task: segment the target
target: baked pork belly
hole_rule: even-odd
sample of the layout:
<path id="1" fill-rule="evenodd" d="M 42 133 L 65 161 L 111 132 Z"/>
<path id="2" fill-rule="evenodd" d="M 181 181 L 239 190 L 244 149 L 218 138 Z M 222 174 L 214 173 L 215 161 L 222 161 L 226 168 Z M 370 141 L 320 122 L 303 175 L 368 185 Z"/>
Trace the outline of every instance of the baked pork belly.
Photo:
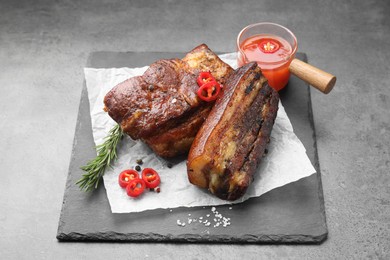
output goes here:
<path id="1" fill-rule="evenodd" d="M 243 196 L 251 183 L 270 138 L 271 131 L 277 114 L 279 97 L 278 93 L 269 86 L 256 63 L 249 63 L 236 70 L 226 82 L 221 98 L 217 100 L 208 117 L 200 129 L 193 143 L 188 156 L 187 167 L 189 181 L 193 184 L 206 189 L 221 199 L 233 201 Z"/>
<path id="2" fill-rule="evenodd" d="M 140 139 L 150 146 L 155 153 L 163 157 L 171 157 L 188 152 L 196 133 L 207 117 L 213 104 L 200 100 L 197 95 L 198 85 L 196 79 L 201 71 L 209 71 L 220 84 L 225 84 L 226 80 L 233 71 L 231 67 L 223 61 L 204 44 L 191 50 L 183 59 L 173 59 L 159 60 L 150 65 L 143 75 L 131 78 L 119 84 L 106 94 L 104 101 L 105 110 L 121 127 L 123 131 L 133 139 Z"/>

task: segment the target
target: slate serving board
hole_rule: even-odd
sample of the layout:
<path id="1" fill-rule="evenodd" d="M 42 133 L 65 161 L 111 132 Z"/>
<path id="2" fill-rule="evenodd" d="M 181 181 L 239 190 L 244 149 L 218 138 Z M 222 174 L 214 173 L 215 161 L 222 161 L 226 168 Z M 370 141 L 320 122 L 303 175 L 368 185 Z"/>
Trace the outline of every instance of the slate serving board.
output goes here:
<path id="1" fill-rule="evenodd" d="M 282 102 L 291 121 L 295 132 L 306 148 L 308 156 L 317 170 L 316 174 L 271 191 L 258 198 L 253 198 L 241 204 L 219 206 L 215 208 L 217 215 L 212 207 L 204 207 L 165 209 L 151 210 L 139 213 L 115 214 L 111 213 L 104 185 L 92 193 L 81 192 L 75 183 L 84 173 L 78 168 L 96 155 L 94 148 L 86 86 L 83 87 L 80 104 L 69 171 L 59 223 L 57 237 L 58 241 L 130 241 L 208 243 L 320 243 L 327 238 L 327 230 L 322 188 L 311 108 L 310 89 L 308 85 L 295 77 L 291 77 L 289 84 L 280 94 Z M 91 54 L 87 66 L 95 68 L 130 67 L 139 67 L 147 65 L 158 59 L 164 58 L 183 57 L 183 53 L 147 52 L 143 53 L 131 52 L 122 53 L 114 52 L 97 52 Z M 306 61 L 308 57 L 303 53 L 298 53 L 297 58 Z M 231 225 L 215 225 L 224 218 Z M 206 226 L 202 220 L 209 219 L 210 225 Z M 181 223 L 186 222 L 185 226 L 178 225 L 178 221 Z M 193 222 L 188 224 L 188 218 Z"/>

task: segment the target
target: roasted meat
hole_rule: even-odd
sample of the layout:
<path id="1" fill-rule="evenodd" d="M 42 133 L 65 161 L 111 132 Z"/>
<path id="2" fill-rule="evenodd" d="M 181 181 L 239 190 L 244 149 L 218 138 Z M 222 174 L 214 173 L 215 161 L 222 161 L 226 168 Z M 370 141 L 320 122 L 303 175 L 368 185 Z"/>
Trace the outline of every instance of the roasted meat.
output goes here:
<path id="1" fill-rule="evenodd" d="M 189 153 L 187 162 L 188 178 L 191 183 L 202 188 L 206 188 L 218 197 L 225 200 L 236 200 L 243 195 L 253 180 L 254 175 L 269 140 L 272 128 L 277 114 L 279 97 L 277 92 L 270 87 L 256 63 L 249 63 L 236 70 L 226 82 L 221 98 L 217 100 L 209 115 L 196 136 Z"/>
<path id="2" fill-rule="evenodd" d="M 196 92 L 199 87 L 196 81 L 198 74 L 202 71 L 210 71 L 219 83 L 224 84 L 227 78 L 234 70 L 224 62 L 203 43 L 191 51 L 182 59 L 159 60 L 150 65 L 143 75 L 131 78 L 115 86 L 105 97 L 104 102 L 106 111 L 122 128 L 124 132 L 134 139 L 141 139 L 153 149 L 155 153 L 163 157 L 171 157 L 188 152 L 196 133 L 206 118 L 213 104 L 204 102 L 199 99 Z"/>

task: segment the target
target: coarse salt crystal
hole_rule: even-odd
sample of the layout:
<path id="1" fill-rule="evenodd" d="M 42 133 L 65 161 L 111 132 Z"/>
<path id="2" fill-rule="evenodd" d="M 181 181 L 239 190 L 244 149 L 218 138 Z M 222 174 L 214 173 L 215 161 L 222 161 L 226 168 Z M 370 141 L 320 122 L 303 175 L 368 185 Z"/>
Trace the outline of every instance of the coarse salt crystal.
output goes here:
<path id="1" fill-rule="evenodd" d="M 216 207 L 212 207 L 211 210 L 214 214 L 213 213 L 214 217 L 212 220 L 207 219 L 212 215 L 210 214 L 206 214 L 206 216 L 200 216 L 197 218 L 191 218 L 191 214 L 189 212 L 188 215 L 187 221 L 182 222 L 179 218 L 177 221 L 177 225 L 183 227 L 187 224 L 191 224 L 197 222 L 203 224 L 208 227 L 209 226 L 211 226 L 213 220 L 213 227 L 217 227 L 222 226 L 225 228 L 230 225 L 230 218 L 225 217 L 220 213 L 216 210 Z"/>

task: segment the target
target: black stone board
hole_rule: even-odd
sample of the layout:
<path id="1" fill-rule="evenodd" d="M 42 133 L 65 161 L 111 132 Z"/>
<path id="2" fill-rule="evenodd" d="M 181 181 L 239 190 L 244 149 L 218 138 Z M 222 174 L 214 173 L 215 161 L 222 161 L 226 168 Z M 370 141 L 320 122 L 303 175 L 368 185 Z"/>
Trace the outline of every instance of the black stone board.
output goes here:
<path id="1" fill-rule="evenodd" d="M 57 237 L 58 241 L 101 241 L 162 242 L 211 243 L 272 243 L 279 244 L 320 243 L 327 238 L 327 230 L 322 188 L 311 109 L 310 89 L 307 84 L 292 76 L 288 86 L 280 93 L 283 104 L 292 123 L 295 132 L 306 148 L 308 156 L 318 172 L 298 181 L 273 190 L 259 197 L 250 199 L 243 203 L 235 205 L 217 206 L 216 210 L 224 217 L 229 219 L 230 226 L 214 227 L 212 207 L 204 207 L 165 209 L 151 210 L 139 213 L 112 214 L 110 208 L 103 184 L 93 193 L 81 192 L 75 182 L 84 174 L 79 168 L 96 155 L 94 148 L 86 86 L 83 87 L 71 158 L 59 223 Z M 87 67 L 100 68 L 123 67 L 138 67 L 147 65 L 158 59 L 164 58 L 183 57 L 183 53 L 147 52 L 143 53 L 131 52 L 122 53 L 114 52 L 93 52 L 88 61 Z M 198 221 L 200 217 L 209 218 L 212 224 L 208 227 Z M 307 61 L 305 53 L 298 53 L 297 58 Z M 184 227 L 178 225 L 177 220 L 187 223 Z M 198 220 L 188 225 L 187 218 Z"/>

